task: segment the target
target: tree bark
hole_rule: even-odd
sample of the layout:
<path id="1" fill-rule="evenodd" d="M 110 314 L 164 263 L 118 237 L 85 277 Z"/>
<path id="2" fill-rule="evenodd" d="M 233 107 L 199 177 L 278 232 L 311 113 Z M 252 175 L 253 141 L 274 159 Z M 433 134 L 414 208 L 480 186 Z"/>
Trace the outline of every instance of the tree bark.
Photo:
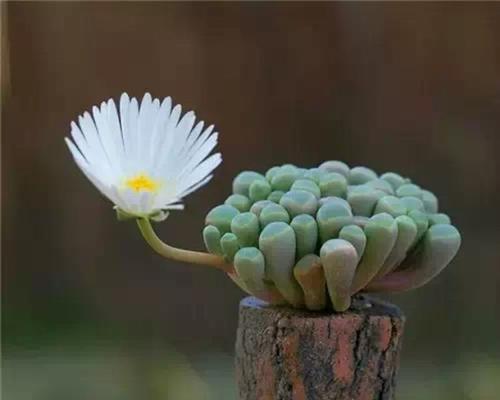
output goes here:
<path id="1" fill-rule="evenodd" d="M 382 301 L 364 297 L 355 300 L 351 309 L 343 313 L 317 313 L 283 307 L 271 306 L 253 297 L 241 300 L 236 345 L 236 372 L 240 400 L 387 400 L 394 399 L 396 379 L 404 325 L 404 317 L 398 308 Z"/>

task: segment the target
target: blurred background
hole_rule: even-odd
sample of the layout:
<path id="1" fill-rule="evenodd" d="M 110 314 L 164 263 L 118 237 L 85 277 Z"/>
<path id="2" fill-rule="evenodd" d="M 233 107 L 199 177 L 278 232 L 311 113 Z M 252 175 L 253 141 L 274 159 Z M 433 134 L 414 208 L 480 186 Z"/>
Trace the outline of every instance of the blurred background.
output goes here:
<path id="1" fill-rule="evenodd" d="M 232 399 L 236 398 L 232 360 L 238 305 L 243 293 L 221 272 L 163 260 L 145 245 L 133 223 L 117 222 L 111 204 L 101 197 L 75 166 L 63 141 L 72 119 L 93 105 L 124 92 L 141 97 L 146 90 L 158 97 L 172 96 L 176 101 L 218 127 L 224 161 L 210 184 L 186 199 L 187 211 L 173 214 L 158 230 L 163 239 L 178 246 L 202 250 L 201 232 L 205 213 L 228 195 L 232 178 L 243 168 L 264 171 L 272 165 L 288 162 L 311 167 L 329 159 L 340 159 L 352 165 L 366 165 L 380 172 L 395 170 L 435 192 L 463 235 L 463 248 L 451 266 L 429 285 L 411 293 L 388 297 L 403 308 L 408 318 L 400 376 L 398 399 L 500 399 L 500 279 L 499 232 L 500 68 L 500 4 L 470 3 L 371 4 L 341 3 L 46 3 L 2 2 L 2 199 L 3 391 L 6 400 Z"/>

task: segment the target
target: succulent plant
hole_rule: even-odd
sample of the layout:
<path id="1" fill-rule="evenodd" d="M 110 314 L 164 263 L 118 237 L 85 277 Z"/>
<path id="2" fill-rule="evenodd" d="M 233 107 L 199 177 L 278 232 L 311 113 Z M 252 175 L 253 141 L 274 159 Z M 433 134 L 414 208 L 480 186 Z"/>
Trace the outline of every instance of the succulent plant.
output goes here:
<path id="1" fill-rule="evenodd" d="M 288 304 L 294 307 L 320 310 L 330 307 L 339 312 L 347 310 L 350 306 L 352 296 L 359 292 L 393 292 L 409 290 L 424 285 L 450 263 L 460 247 L 461 237 L 447 215 L 438 212 L 438 200 L 435 195 L 396 173 L 390 172 L 379 175 L 367 167 L 351 167 L 340 161 L 327 161 L 316 168 L 306 169 L 287 164 L 270 168 L 265 174 L 252 171 L 241 172 L 233 181 L 232 193 L 223 204 L 214 208 L 207 214 L 203 234 L 204 243 L 209 252 L 222 258 L 234 268 L 228 273 L 232 280 L 246 292 L 274 304 Z"/>
<path id="2" fill-rule="evenodd" d="M 159 254 L 170 259 L 217 268 L 223 271 L 245 291 L 273 304 L 289 304 L 294 307 L 321 310 L 331 306 L 338 312 L 349 308 L 352 295 L 362 291 L 402 291 L 417 288 L 432 279 L 453 259 L 459 249 L 461 237 L 447 215 L 438 212 L 438 201 L 435 195 L 397 174 L 390 172 L 379 175 L 367 167 L 351 167 L 340 161 L 328 161 L 315 168 L 307 169 L 288 164 L 272 167 L 264 174 L 252 171 L 241 172 L 233 181 L 233 192 L 222 205 L 217 206 L 207 214 L 203 237 L 208 253 L 177 248 L 164 243 L 156 234 L 150 222 L 164 221 L 172 210 L 183 209 L 182 199 L 211 180 L 213 171 L 222 161 L 220 153 L 209 155 L 218 143 L 212 124 L 205 129 L 203 121 L 197 123 L 193 111 L 181 116 L 182 108 L 167 97 L 161 101 L 146 93 L 141 102 L 123 93 L 117 106 L 112 98 L 92 110 L 92 116 L 86 112 L 70 125 L 72 140 L 65 139 L 75 161 L 87 178 L 113 203 L 120 220 L 135 220 L 146 242 Z"/>

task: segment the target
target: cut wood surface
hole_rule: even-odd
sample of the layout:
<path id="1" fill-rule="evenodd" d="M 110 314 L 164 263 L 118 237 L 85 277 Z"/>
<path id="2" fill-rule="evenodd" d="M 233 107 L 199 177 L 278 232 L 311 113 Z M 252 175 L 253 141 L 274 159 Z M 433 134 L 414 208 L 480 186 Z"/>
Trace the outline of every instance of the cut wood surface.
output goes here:
<path id="1" fill-rule="evenodd" d="M 391 304 L 367 297 L 356 299 L 350 309 L 343 313 L 310 312 L 291 308 L 270 306 L 252 296 L 241 300 L 236 345 L 236 372 L 240 400 L 387 400 L 394 399 L 396 379 L 404 324 L 404 317 L 399 309 Z"/>

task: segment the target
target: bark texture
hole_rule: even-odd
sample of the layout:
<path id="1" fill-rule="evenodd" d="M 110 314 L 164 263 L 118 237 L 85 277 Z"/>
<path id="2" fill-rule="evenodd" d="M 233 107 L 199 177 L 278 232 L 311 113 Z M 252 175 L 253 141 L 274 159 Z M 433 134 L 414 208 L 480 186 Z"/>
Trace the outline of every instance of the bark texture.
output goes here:
<path id="1" fill-rule="evenodd" d="M 282 307 L 274 307 L 251 296 L 241 300 L 236 345 L 236 372 L 240 400 L 394 400 L 396 378 L 404 324 L 404 317 L 398 308 L 390 304 L 370 298 L 358 299 L 347 312 L 339 314 L 316 313 Z"/>

